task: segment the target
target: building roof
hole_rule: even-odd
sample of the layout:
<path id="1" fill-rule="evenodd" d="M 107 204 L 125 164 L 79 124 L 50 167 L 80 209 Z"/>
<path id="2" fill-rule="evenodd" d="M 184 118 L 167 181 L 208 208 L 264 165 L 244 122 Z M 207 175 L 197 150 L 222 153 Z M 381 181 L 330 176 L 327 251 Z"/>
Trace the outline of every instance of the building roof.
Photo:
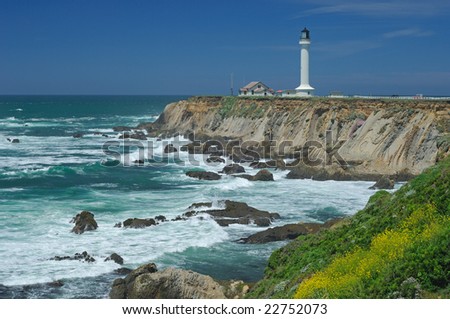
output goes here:
<path id="1" fill-rule="evenodd" d="M 253 81 L 249 83 L 245 86 L 240 89 L 248 90 L 252 88 L 260 83 L 263 85 L 265 85 L 260 81 Z"/>

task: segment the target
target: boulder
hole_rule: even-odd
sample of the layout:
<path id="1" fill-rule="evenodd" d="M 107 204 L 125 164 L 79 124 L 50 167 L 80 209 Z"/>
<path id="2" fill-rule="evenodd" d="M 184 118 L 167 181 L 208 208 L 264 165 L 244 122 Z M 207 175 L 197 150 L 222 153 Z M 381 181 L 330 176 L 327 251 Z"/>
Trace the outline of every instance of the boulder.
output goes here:
<path id="1" fill-rule="evenodd" d="M 201 180 L 218 180 L 222 177 L 218 174 L 213 172 L 197 171 L 189 171 L 185 173 L 187 174 L 186 175 L 193 178 L 197 178 Z"/>
<path id="2" fill-rule="evenodd" d="M 254 182 L 255 181 L 274 181 L 273 174 L 267 170 L 265 169 L 261 170 L 253 177 Z"/>
<path id="3" fill-rule="evenodd" d="M 127 275 L 132 272 L 132 269 L 127 268 L 125 267 L 121 267 L 123 268 L 119 268 L 114 270 L 114 274 L 121 275 Z"/>
<path id="4" fill-rule="evenodd" d="M 122 223 L 124 228 L 143 228 L 151 226 L 156 225 L 156 221 L 154 219 L 150 218 L 146 219 L 134 218 L 129 218 Z"/>
<path id="5" fill-rule="evenodd" d="M 297 238 L 298 236 L 312 234 L 316 233 L 323 229 L 327 229 L 330 228 L 338 222 L 342 220 L 341 218 L 328 221 L 324 224 L 318 223 L 307 223 L 289 224 L 281 226 L 270 228 L 261 232 L 256 233 L 248 237 L 239 239 L 239 242 L 250 244 L 255 244 L 271 242 L 278 241 L 288 240 Z"/>
<path id="6" fill-rule="evenodd" d="M 75 225 L 72 229 L 72 233 L 73 232 L 77 234 L 81 234 L 85 232 L 86 231 L 91 231 L 97 229 L 98 227 L 97 223 L 94 218 L 94 214 L 88 211 L 82 211 L 82 212 L 78 214 L 73 218 L 71 222 L 75 223 Z"/>
<path id="7" fill-rule="evenodd" d="M 132 272 L 124 279 L 117 279 L 113 282 L 113 286 L 110 293 L 110 298 L 134 299 L 224 299 L 226 298 L 223 292 L 223 288 L 215 281 L 211 277 L 187 270 L 168 268 L 160 272 L 156 271 L 156 268 L 140 268 L 149 266 L 145 265 Z"/>
<path id="8" fill-rule="evenodd" d="M 219 202 L 219 205 L 223 205 L 224 209 L 217 209 L 201 210 L 200 212 L 209 214 L 221 226 L 227 227 L 231 224 L 249 224 L 254 223 L 258 226 L 265 227 L 269 226 L 274 219 L 280 218 L 280 215 L 276 213 L 272 213 L 265 211 L 259 210 L 246 204 L 246 203 L 227 200 Z M 195 210 L 201 207 L 207 208 L 212 207 L 212 203 L 198 203 L 190 206 L 188 212 L 184 214 L 178 219 L 185 219 L 197 215 L 199 211 Z"/>
<path id="9" fill-rule="evenodd" d="M 83 134 L 81 133 L 75 133 L 71 136 L 74 138 L 82 138 L 83 136 Z"/>
<path id="10" fill-rule="evenodd" d="M 234 176 L 244 178 L 251 181 L 274 181 L 273 174 L 267 170 L 266 169 L 262 169 L 264 170 L 260 170 L 255 176 L 248 175 L 248 174 L 236 175 Z"/>
<path id="11" fill-rule="evenodd" d="M 381 177 L 373 186 L 369 187 L 369 189 L 393 189 L 395 184 L 394 180 L 391 179 L 387 176 L 385 175 Z"/>
<path id="12" fill-rule="evenodd" d="M 226 166 L 225 166 L 221 172 L 228 175 L 241 173 L 245 173 L 245 168 L 238 164 L 230 164 Z"/>
<path id="13" fill-rule="evenodd" d="M 200 154 L 202 149 L 200 142 L 196 141 L 182 146 L 180 148 L 181 151 L 186 151 L 190 154 Z"/>
<path id="14" fill-rule="evenodd" d="M 311 179 L 319 181 L 332 180 L 344 181 L 353 180 L 358 180 L 360 176 L 354 176 L 350 173 L 342 168 L 336 165 L 324 166 L 319 166 L 309 165 L 302 161 L 293 162 L 290 166 L 292 167 L 291 171 L 287 174 L 286 179 Z"/>
<path id="15" fill-rule="evenodd" d="M 120 134 L 119 139 L 132 139 L 143 140 L 147 140 L 147 138 L 144 132 L 140 131 L 133 131 L 131 132 L 124 132 L 121 136 Z"/>
<path id="16" fill-rule="evenodd" d="M 11 143 L 20 143 L 20 140 L 18 138 L 14 138 L 10 139 L 12 138 L 7 138 L 7 142 L 8 141 Z"/>
<path id="17" fill-rule="evenodd" d="M 114 128 L 113 126 L 113 131 L 118 132 L 128 131 L 132 131 L 134 128 L 127 126 L 115 126 Z"/>
<path id="18" fill-rule="evenodd" d="M 57 261 L 70 260 L 76 260 L 84 262 L 89 262 L 87 263 L 95 262 L 95 259 L 91 256 L 85 251 L 81 252 L 83 253 L 77 253 L 73 256 L 56 256 L 52 258 L 49 259 L 52 260 Z"/>
<path id="19" fill-rule="evenodd" d="M 112 254 L 103 261 L 109 261 L 111 260 L 120 265 L 123 265 L 124 261 L 122 257 L 119 255 L 115 253 Z"/>
<path id="20" fill-rule="evenodd" d="M 177 148 L 175 148 L 173 144 L 169 144 L 167 145 L 166 145 L 164 149 L 164 153 L 173 153 L 178 151 Z"/>
<path id="21" fill-rule="evenodd" d="M 166 222 L 167 220 L 167 218 L 166 217 L 162 215 L 159 215 L 154 218 L 156 221 L 157 222 Z"/>
<path id="22" fill-rule="evenodd" d="M 217 156 L 211 156 L 206 159 L 207 164 L 208 163 L 225 163 L 225 159 L 221 158 L 223 157 Z"/>

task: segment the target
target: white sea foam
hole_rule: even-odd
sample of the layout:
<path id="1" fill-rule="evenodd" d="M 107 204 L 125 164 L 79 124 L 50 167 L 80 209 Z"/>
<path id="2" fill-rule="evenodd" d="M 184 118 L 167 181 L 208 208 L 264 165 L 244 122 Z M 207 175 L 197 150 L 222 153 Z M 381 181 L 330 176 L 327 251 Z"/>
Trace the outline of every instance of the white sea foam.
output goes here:
<path id="1" fill-rule="evenodd" d="M 31 185 L 35 182 L 34 177 L 45 175 L 53 176 L 59 181 L 69 177 L 67 171 L 83 182 L 64 193 L 59 188 L 54 192 L 50 189 L 48 195 L 37 185 L 38 195 L 23 200 L 20 192 L 31 189 L 22 184 L 6 189 L 0 189 L 8 200 L 17 192 L 17 200 L 7 204 L 0 198 L 0 258 L 2 262 L 0 269 L 0 284 L 6 285 L 27 284 L 52 281 L 58 279 L 80 278 L 110 273 L 119 265 L 102 261 L 114 251 L 125 259 L 125 267 L 133 268 L 148 262 L 167 265 L 180 266 L 190 248 L 211 248 L 211 255 L 233 253 L 230 242 L 263 229 L 252 224 L 221 227 L 206 214 L 201 214 L 186 221 L 169 222 L 143 229 L 114 228 L 115 224 L 130 218 L 148 218 L 163 214 L 169 220 L 184 213 L 193 202 L 212 202 L 214 209 L 222 208 L 224 199 L 244 202 L 258 209 L 281 213 L 282 218 L 275 221 L 272 226 L 307 220 L 317 220 L 315 215 L 328 208 L 337 210 L 342 214 L 352 214 L 364 206 L 373 191 L 366 189 L 373 183 L 363 182 L 320 182 L 308 180 L 289 180 L 285 178 L 288 171 L 270 169 L 274 176 L 275 182 L 254 182 L 241 178 L 223 175 L 220 181 L 201 181 L 186 177 L 185 171 L 198 168 L 208 171 L 220 171 L 226 164 L 211 164 L 206 162 L 207 155 L 191 155 L 179 148 L 188 142 L 184 137 L 163 140 L 135 141 L 147 147 L 143 154 L 136 149 L 126 156 L 131 161 L 139 159 L 153 160 L 150 169 L 142 169 L 142 176 L 148 176 L 144 183 L 161 185 L 161 189 L 145 190 L 148 188 L 124 191 L 121 182 L 94 175 L 98 164 L 108 157 L 101 151 L 105 138 L 92 133 L 97 132 L 120 136 L 110 129 L 96 124 L 93 117 L 73 118 L 35 118 L 24 121 L 11 116 L 7 119 L 0 119 L 0 126 L 9 134 L 26 123 L 32 128 L 37 127 L 62 129 L 69 135 L 44 137 L 32 136 L 19 136 L 21 143 L 14 145 L 5 141 L 6 136 L 0 136 L 0 152 L 5 155 L 0 160 L 0 177 L 12 184 L 16 180 L 21 182 L 26 178 Z M 73 225 L 68 222 L 77 213 L 85 209 L 93 212 L 99 225 L 97 230 L 79 236 L 70 232 Z M 267 257 L 277 244 L 256 247 L 239 246 L 239 250 L 246 258 Z M 49 259 L 55 256 L 72 256 L 85 250 L 97 260 L 94 264 L 76 261 L 55 261 Z M 137 124 L 143 120 L 156 119 L 158 116 L 122 117 L 116 116 L 116 123 Z M 175 153 L 164 154 L 164 146 L 172 142 L 179 151 Z M 89 132 L 81 139 L 73 139 L 68 132 Z M 258 170 L 245 165 L 246 172 L 254 176 Z M 90 185 L 84 184 L 85 178 L 100 177 Z M 102 123 L 112 121 L 112 117 L 102 119 Z M 174 257 L 169 263 L 166 259 L 171 253 Z"/>

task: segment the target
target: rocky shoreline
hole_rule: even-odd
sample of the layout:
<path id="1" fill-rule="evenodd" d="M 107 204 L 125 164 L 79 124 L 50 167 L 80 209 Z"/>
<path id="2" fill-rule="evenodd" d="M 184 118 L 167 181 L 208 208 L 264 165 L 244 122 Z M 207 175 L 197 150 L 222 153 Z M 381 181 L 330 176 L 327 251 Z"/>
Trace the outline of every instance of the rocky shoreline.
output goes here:
<path id="1" fill-rule="evenodd" d="M 183 134 L 191 140 L 181 147 L 171 144 L 164 145 L 163 154 L 176 153 L 180 151 L 205 155 L 208 163 L 228 164 L 220 171 L 191 170 L 185 173 L 188 177 L 203 180 L 219 180 L 226 175 L 258 182 L 274 182 L 272 170 L 287 170 L 286 179 L 299 179 L 353 181 L 375 181 L 373 189 L 392 189 L 395 182 L 410 180 L 424 169 L 449 153 L 449 146 L 445 139 L 448 135 L 448 116 L 445 112 L 447 106 L 440 103 L 408 105 L 408 109 L 401 109 L 384 101 L 359 102 L 351 101 L 352 105 L 345 105 L 340 101 L 294 101 L 231 99 L 223 98 L 196 98 L 168 105 L 156 122 L 140 124 L 136 127 L 114 127 L 123 141 L 144 141 L 150 138 L 162 139 Z M 275 241 L 286 241 L 346 225 L 347 219 L 334 219 L 319 223 L 296 223 L 272 227 L 273 222 L 283 218 L 280 214 L 257 209 L 242 202 L 224 200 L 218 202 L 194 203 L 182 214 L 170 220 L 161 215 L 147 218 L 130 217 L 111 226 L 126 229 L 150 229 L 164 223 L 181 222 L 194 218 L 209 218 L 223 228 L 233 224 L 251 224 L 264 229 L 237 241 L 243 244 L 262 244 Z M 149 263 L 135 269 L 117 268 L 116 275 L 124 277 L 114 280 L 109 298 L 242 298 L 252 289 L 251 285 L 238 280 L 222 281 L 188 270 L 169 268 L 159 271 L 154 263 Z M 79 235 L 106 226 L 98 224 L 93 213 L 84 210 L 73 218 L 73 233 Z M 51 261 L 76 260 L 83 262 L 95 262 L 94 258 L 85 251 L 71 256 L 54 256 Z M 124 259 L 115 253 L 102 258 L 106 262 L 113 262 L 123 266 Z M 246 174 L 246 166 L 259 170 L 255 175 Z M 51 288 L 65 285 L 62 281 L 45 284 Z M 139 159 L 135 165 L 146 165 L 146 159 Z M 280 142 L 291 142 L 285 147 L 280 149 Z M 439 142 L 443 136 L 444 142 Z"/>

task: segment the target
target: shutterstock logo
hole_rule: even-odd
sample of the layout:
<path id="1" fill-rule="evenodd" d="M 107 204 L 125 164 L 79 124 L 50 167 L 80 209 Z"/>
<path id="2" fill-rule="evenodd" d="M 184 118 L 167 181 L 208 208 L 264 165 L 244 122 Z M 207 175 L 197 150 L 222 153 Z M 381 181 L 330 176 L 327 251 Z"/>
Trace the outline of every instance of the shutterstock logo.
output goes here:
<path id="1" fill-rule="evenodd" d="M 172 139 L 162 140 L 158 139 L 136 140 L 125 138 L 104 142 L 101 149 L 107 158 L 101 163 L 105 166 L 157 166 L 168 165 L 191 166 L 217 166 L 225 162 L 257 162 L 261 160 L 269 160 L 292 159 L 285 164 L 288 168 L 291 162 L 297 164 L 300 162 L 311 167 L 329 165 L 336 162 L 342 165 L 348 165 L 340 155 L 339 150 L 346 140 L 334 140 L 332 131 L 327 131 L 324 138 L 306 141 L 303 145 L 299 145 L 290 140 L 268 140 L 262 141 L 230 139 L 232 140 L 212 139 L 205 141 L 196 140 L 194 134 L 191 141 L 183 140 L 178 133 Z"/>

